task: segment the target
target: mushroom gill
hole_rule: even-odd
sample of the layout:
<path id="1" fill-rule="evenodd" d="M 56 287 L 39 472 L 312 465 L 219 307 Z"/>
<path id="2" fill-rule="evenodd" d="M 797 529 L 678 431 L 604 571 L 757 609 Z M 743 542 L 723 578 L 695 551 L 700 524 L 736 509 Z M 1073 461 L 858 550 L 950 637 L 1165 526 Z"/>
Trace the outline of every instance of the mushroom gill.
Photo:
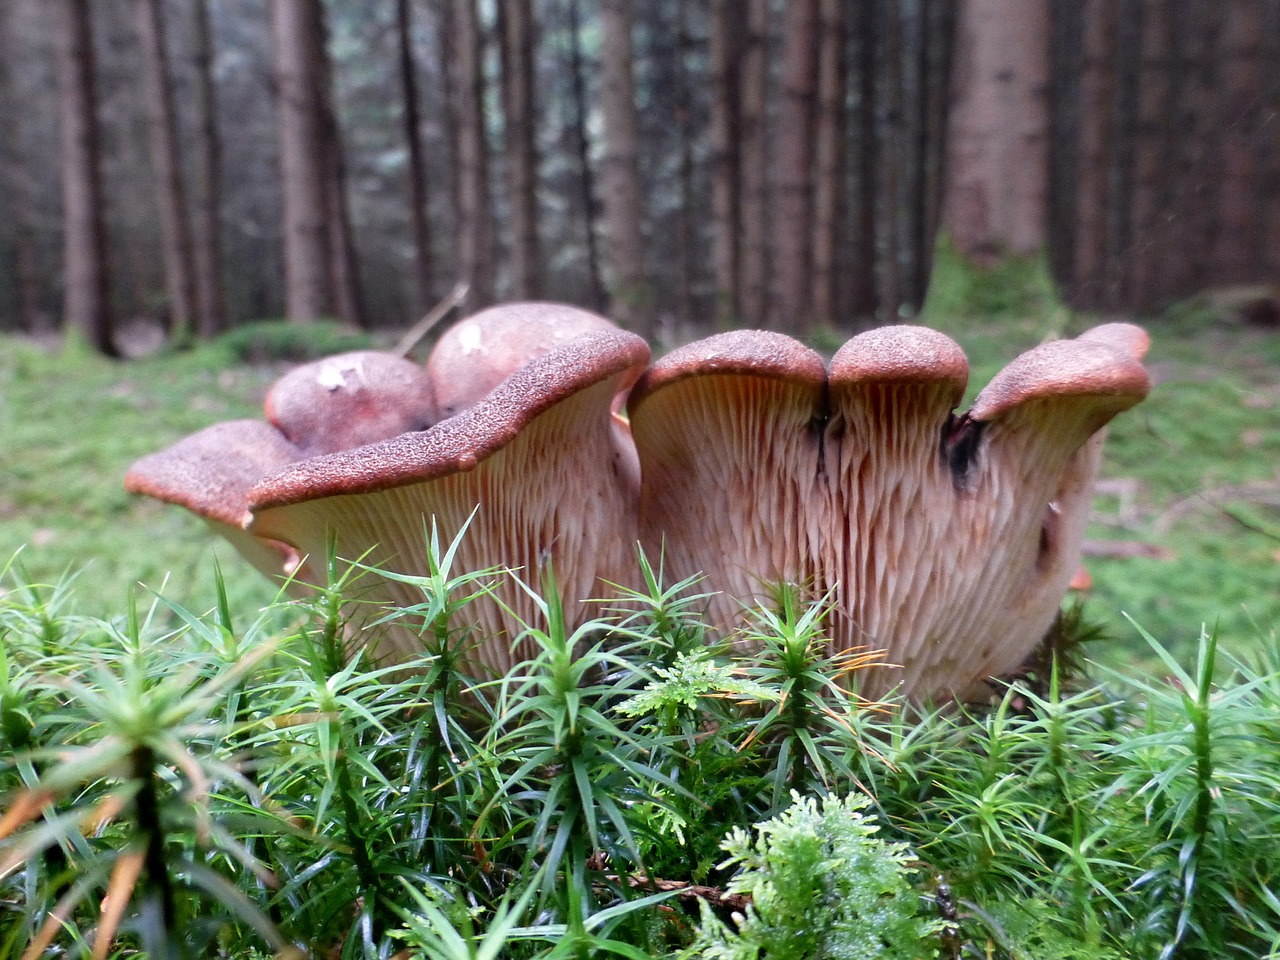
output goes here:
<path id="1" fill-rule="evenodd" d="M 587 618 L 577 601 L 598 595 L 605 581 L 633 581 L 636 488 L 628 466 L 630 441 L 613 413 L 616 395 L 630 387 L 649 361 L 649 350 L 641 338 L 619 331 L 583 335 L 567 342 L 513 373 L 479 402 L 424 432 L 405 434 L 380 443 L 303 460 L 257 484 L 249 493 L 252 533 L 286 542 L 304 554 L 323 555 L 332 536 L 339 555 L 405 574 L 429 571 L 425 530 L 434 521 L 443 540 L 452 540 L 475 514 L 456 555 L 462 569 L 509 568 L 536 588 L 544 564 L 553 563 L 571 625 Z M 504 577 L 495 584 L 493 597 L 476 602 L 480 640 L 474 655 L 482 665 L 499 675 L 532 653 L 527 644 L 511 649 L 523 623 L 537 623 L 537 608 L 519 585 Z M 394 659 L 421 650 L 421 639 L 405 624 L 384 631 L 378 652 Z M 387 577 L 372 587 L 379 599 L 406 606 L 423 599 L 411 584 Z"/>
<path id="2" fill-rule="evenodd" d="M 967 383 L 967 362 L 959 346 L 941 334 L 919 327 L 887 327 L 853 338 L 834 356 L 828 376 L 814 353 L 778 333 L 746 332 L 701 341 L 658 361 L 631 394 L 631 422 L 641 467 L 639 534 L 646 550 L 660 551 L 676 576 L 706 573 L 710 589 L 724 591 L 709 613 L 721 631 L 734 629 L 740 600 L 757 600 L 778 580 L 800 583 L 832 604 L 827 624 L 835 650 L 863 647 L 883 651 L 883 664 L 860 674 L 864 692 L 878 695 L 899 682 L 914 699 L 974 693 L 985 678 L 1017 669 L 1048 628 L 1079 560 L 1080 540 L 1101 447 L 1100 429 L 1111 417 L 1142 399 L 1149 385 L 1140 361 L 1146 335 L 1136 328 L 1110 324 L 1073 341 L 1049 343 L 1018 358 L 993 379 L 966 415 L 951 414 Z"/>

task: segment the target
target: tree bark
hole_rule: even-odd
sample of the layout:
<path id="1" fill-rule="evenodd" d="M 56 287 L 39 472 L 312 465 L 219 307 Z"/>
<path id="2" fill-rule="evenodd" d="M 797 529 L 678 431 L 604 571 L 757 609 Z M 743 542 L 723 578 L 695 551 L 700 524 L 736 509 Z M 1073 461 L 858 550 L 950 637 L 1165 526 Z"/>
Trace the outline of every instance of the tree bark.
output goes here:
<path id="1" fill-rule="evenodd" d="M 223 283 L 221 211 L 222 199 L 222 143 L 218 123 L 218 96 L 213 70 L 213 40 L 207 0 L 197 0 L 194 6 L 196 78 L 195 99 L 198 117 L 196 150 L 202 172 L 193 212 L 194 242 L 194 261 L 198 302 L 198 332 L 201 338 L 210 339 L 226 326 L 225 292 Z"/>
<path id="2" fill-rule="evenodd" d="M 1215 247 L 1211 254 L 1215 267 L 1215 283 L 1243 284 L 1262 275 L 1263 230 L 1256 199 L 1262 194 L 1258 165 L 1258 128 L 1264 124 L 1261 100 L 1262 82 L 1262 41 L 1265 36 L 1262 6 L 1254 0 L 1243 0 L 1223 7 L 1223 41 L 1220 52 L 1222 72 L 1216 116 L 1222 133 L 1217 139 L 1221 152 L 1220 203 Z M 1280 38 L 1273 36 L 1272 43 L 1280 42 Z"/>
<path id="3" fill-rule="evenodd" d="M 471 286 L 466 302 L 470 309 L 494 302 L 494 282 L 492 203 L 489 182 L 489 155 L 484 112 L 484 83 L 482 69 L 483 43 L 476 0 L 452 0 L 455 34 L 454 67 L 457 71 L 454 84 L 457 95 L 459 203 L 456 228 L 460 278 Z"/>
<path id="4" fill-rule="evenodd" d="M 101 146 L 97 115 L 97 85 L 89 0 L 60 0 L 52 9 L 57 18 L 55 33 L 58 41 L 61 160 L 64 219 L 64 321 L 68 329 L 77 331 L 95 349 L 108 356 L 118 355 L 113 336 L 113 319 L 109 297 L 109 276 L 101 164 Z"/>
<path id="5" fill-rule="evenodd" d="M 7 197 L 13 246 L 12 274 L 16 282 L 15 303 L 18 327 L 31 333 L 38 332 L 43 326 L 40 308 L 40 282 L 37 260 L 34 217 L 35 205 L 35 179 L 31 172 L 28 124 L 24 117 L 16 82 L 21 45 L 8 9 L 0 4 L 0 116 L 7 116 L 6 135 L 0 143 L 0 195 Z"/>
<path id="6" fill-rule="evenodd" d="M 879 8 L 878 0 L 866 0 L 857 6 L 857 14 L 850 31 L 854 47 L 852 57 L 857 66 L 853 81 L 856 86 L 855 106 L 850 122 L 851 143 L 849 153 L 854 158 L 853 183 L 850 193 L 851 233 L 849 244 L 851 255 L 847 311 L 868 326 L 877 313 L 877 263 L 879 256 L 877 237 L 877 171 L 881 155 L 876 106 L 878 92 L 876 56 Z"/>
<path id="7" fill-rule="evenodd" d="M 607 294 L 603 283 L 598 240 L 598 208 L 595 170 L 590 157 L 590 142 L 587 132 L 588 102 L 584 59 L 582 51 L 580 12 L 577 0 L 568 0 L 567 7 L 571 62 L 570 66 L 573 109 L 573 136 L 579 176 L 589 296 L 589 305 L 599 312 L 607 309 Z"/>
<path id="8" fill-rule="evenodd" d="M 424 314 L 434 303 L 434 276 L 430 224 L 427 207 L 427 179 L 421 139 L 419 103 L 415 61 L 413 53 L 411 0 L 397 0 L 398 69 L 402 101 L 402 127 L 408 155 L 407 175 L 408 179 L 410 215 L 414 249 L 415 315 Z"/>
<path id="9" fill-rule="evenodd" d="M 713 252 L 716 287 L 716 321 L 719 326 L 728 326 L 736 320 L 739 312 L 739 272 L 741 171 L 738 148 L 741 134 L 740 121 L 739 67 L 743 44 L 742 20 L 736 0 L 712 0 L 709 44 L 711 79 L 710 135 L 713 225 Z"/>
<path id="10" fill-rule="evenodd" d="M 604 133 L 601 178 L 608 258 L 612 276 L 612 297 L 614 320 L 648 338 L 654 334 L 652 299 L 648 286 L 643 235 L 643 209 L 638 167 L 638 123 L 634 95 L 632 29 L 634 18 L 631 0 L 602 0 L 600 11 L 601 47 L 601 105 Z"/>
<path id="11" fill-rule="evenodd" d="M 314 63 L 315 5 L 319 0 L 273 0 L 271 5 L 279 104 L 280 152 L 284 210 L 285 288 L 286 314 L 290 320 L 303 322 L 316 320 L 333 314 L 335 300 L 331 272 L 331 239 L 327 214 L 329 207 L 327 162 Z"/>
<path id="12" fill-rule="evenodd" d="M 1115 92 L 1114 65 L 1115 10 L 1112 0 L 1091 0 L 1084 6 L 1083 71 L 1081 86 L 1081 113 L 1079 185 L 1077 195 L 1073 285 L 1082 305 L 1099 306 L 1104 302 L 1104 283 L 1107 240 L 1105 207 L 1109 164 L 1111 127 L 1106 120 L 1111 116 Z"/>
<path id="13" fill-rule="evenodd" d="M 812 264 L 813 208 L 812 182 L 814 113 L 817 69 L 817 0 L 789 0 L 782 20 L 783 80 L 777 129 L 777 152 L 774 165 L 775 257 L 772 273 L 774 279 L 771 326 L 779 330 L 801 331 L 811 327 L 810 274 Z"/>
<path id="14" fill-rule="evenodd" d="M 512 296 L 524 300 L 539 299 L 542 294 L 541 256 L 538 226 L 538 154 L 536 140 L 537 118 L 534 91 L 534 68 L 535 30 L 531 0 L 506 0 L 499 7 L 502 30 L 502 64 L 505 147 L 512 243 L 511 248 Z"/>
<path id="15" fill-rule="evenodd" d="M 360 287 L 358 261 L 346 190 L 346 165 L 336 106 L 331 58 L 328 53 L 328 33 L 324 3 L 318 0 L 311 8 L 308 24 L 310 35 L 310 58 L 321 137 L 320 152 L 325 161 L 324 169 L 326 208 L 325 215 L 330 236 L 329 248 L 331 281 L 338 315 L 348 325 L 361 328 L 365 323 Z"/>
<path id="16" fill-rule="evenodd" d="M 179 343 L 194 333 L 197 305 L 193 241 L 178 145 L 178 122 L 171 84 L 165 27 L 160 0 L 134 0 L 135 16 L 145 75 L 150 153 L 160 215 L 163 259 L 170 312 L 170 334 Z"/>
<path id="17" fill-rule="evenodd" d="M 693 45 L 689 21 L 689 0 L 677 0 L 674 82 L 676 93 L 675 119 L 678 142 L 678 165 L 679 203 L 677 252 L 679 285 L 678 312 L 685 323 L 697 320 L 694 292 L 698 270 L 695 262 L 697 241 L 695 220 L 697 205 L 695 195 L 695 141 L 698 135 L 694 122 L 694 86 L 689 67 L 690 51 Z"/>
<path id="18" fill-rule="evenodd" d="M 747 0 L 747 36 L 741 58 L 740 140 L 739 145 L 741 180 L 741 234 L 738 302 L 742 323 L 748 326 L 764 326 L 770 305 L 768 276 L 771 256 L 769 221 L 768 144 L 765 113 L 769 86 L 768 65 L 770 9 L 768 0 Z"/>
<path id="19" fill-rule="evenodd" d="M 951 116 L 951 151 L 944 221 L 959 251 L 986 265 L 1007 253 L 1027 255 L 1039 250 L 1045 242 L 1049 111 L 1048 95 L 1049 0 L 962 0 L 958 27 L 955 95 Z"/>
<path id="20" fill-rule="evenodd" d="M 814 174 L 811 292 L 812 322 L 816 327 L 831 328 L 837 323 L 835 262 L 840 239 L 843 203 L 843 152 L 842 148 L 845 89 L 845 38 L 844 5 L 842 0 L 820 0 Z"/>

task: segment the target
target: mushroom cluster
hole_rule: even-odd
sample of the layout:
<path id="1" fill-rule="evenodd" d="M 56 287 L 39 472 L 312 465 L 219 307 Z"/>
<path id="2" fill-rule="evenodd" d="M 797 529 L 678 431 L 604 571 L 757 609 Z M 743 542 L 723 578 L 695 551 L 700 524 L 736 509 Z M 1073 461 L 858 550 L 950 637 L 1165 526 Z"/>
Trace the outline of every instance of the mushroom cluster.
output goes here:
<path id="1" fill-rule="evenodd" d="M 1145 332 L 1115 323 L 1025 352 L 997 375 L 963 415 L 954 413 L 969 378 L 966 356 L 950 338 L 923 327 L 891 326 L 853 337 L 829 361 L 790 337 L 760 330 L 720 334 L 679 349 L 651 364 L 646 342 L 585 311 L 551 304 L 513 304 L 478 313 L 443 336 L 424 369 L 393 355 L 361 351 L 302 366 L 277 382 L 266 399 L 267 420 L 217 424 L 133 465 L 125 487 L 202 514 L 264 573 L 301 571 L 297 581 L 315 580 L 305 558 L 323 556 L 332 537 L 340 554 L 402 575 L 428 572 L 426 529 L 433 521 L 444 539 L 467 527 L 456 562 L 473 569 L 502 566 L 532 581 L 552 562 L 571 623 L 589 616 L 581 601 L 639 581 L 636 542 L 676 577 L 705 575 L 711 626 L 731 637 L 746 606 L 765 601 L 779 582 L 798 584 L 830 606 L 824 626 L 833 652 L 857 648 L 883 651 L 882 661 L 859 676 L 863 693 L 878 694 L 897 684 L 914 699 L 975 694 L 987 678 L 1016 670 L 1047 631 L 1076 569 L 1106 422 L 1146 396 Z M 520 625 L 536 621 L 533 600 L 508 577 L 476 608 L 476 663 L 498 674 L 523 659 Z M 383 626 L 376 635 L 379 653 L 396 658 L 421 647 L 409 626 Z M 380 600 L 407 606 L 420 600 L 412 584 L 388 575 L 371 588 Z"/>

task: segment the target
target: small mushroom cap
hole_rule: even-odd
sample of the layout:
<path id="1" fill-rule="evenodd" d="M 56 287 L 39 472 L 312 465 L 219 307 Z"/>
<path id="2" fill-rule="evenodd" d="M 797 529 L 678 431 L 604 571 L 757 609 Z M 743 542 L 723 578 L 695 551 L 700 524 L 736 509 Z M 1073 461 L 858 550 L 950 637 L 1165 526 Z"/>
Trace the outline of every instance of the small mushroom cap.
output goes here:
<path id="1" fill-rule="evenodd" d="M 968 382 L 969 366 L 963 350 L 947 336 L 929 328 L 907 325 L 897 325 L 878 328 L 861 334 L 848 341 L 834 356 L 831 363 L 831 378 L 834 383 L 865 383 L 951 385 L 954 389 L 952 404 L 958 403 Z"/>
<path id="2" fill-rule="evenodd" d="M 428 359 L 426 369 L 433 387 L 434 402 L 442 418 L 452 416 L 476 403 L 516 370 L 572 339 L 585 334 L 617 330 L 616 326 L 602 316 L 575 307 L 554 303 L 528 302 L 497 306 L 480 312 L 458 323 L 443 334 Z"/>
<path id="3" fill-rule="evenodd" d="M 651 394 L 691 377 L 717 376 L 730 377 L 740 376 L 762 380 L 773 380 L 819 388 L 825 384 L 826 370 L 821 357 L 810 348 L 788 336 L 770 331 L 742 330 L 719 334 L 680 347 L 655 362 L 630 393 L 627 406 L 633 415 Z"/>
<path id="4" fill-rule="evenodd" d="M 427 372 L 412 362 L 390 353 L 375 351 L 355 351 L 329 357 L 297 367 L 278 380 L 267 394 L 264 407 L 268 419 L 309 457 L 362 446 L 407 432 L 425 429 L 438 420 Z"/>
<path id="5" fill-rule="evenodd" d="M 992 421 L 1008 415 L 1025 405 L 1043 403 L 1096 408 L 1102 420 L 1086 430 L 1090 434 L 1114 415 L 1140 402 L 1150 389 L 1149 377 L 1134 350 L 1146 340 L 1127 335 L 1123 328 L 1129 326 L 1116 324 L 1092 336 L 1088 334 L 1076 339 L 1051 341 L 1021 355 L 999 372 L 975 400 L 969 417 L 978 421 Z"/>
<path id="6" fill-rule="evenodd" d="M 536 587 L 543 563 L 553 563 L 571 623 L 583 618 L 577 602 L 599 594 L 603 581 L 631 583 L 635 534 L 635 491 L 627 477 L 612 407 L 615 396 L 637 378 L 649 359 L 648 347 L 641 338 L 616 330 L 578 337 L 515 372 L 479 403 L 423 432 L 406 434 L 366 447 L 302 461 L 256 485 L 248 496 L 253 514 L 250 532 L 286 541 L 305 554 L 320 555 L 333 535 L 340 555 L 405 575 L 424 575 L 430 570 L 423 530 L 438 529 L 441 542 L 448 543 L 465 528 L 455 559 L 456 569 L 477 571 L 499 567 L 513 569 Z M 497 580 L 493 599 L 480 599 L 467 610 L 481 627 L 474 659 L 499 675 L 530 653 L 530 641 L 511 649 L 524 623 L 535 623 L 538 612 L 526 593 L 507 579 Z M 394 578 L 366 578 L 371 595 L 406 607 L 422 601 L 420 591 Z M 412 630 L 388 628 L 380 652 L 394 656 L 421 650 L 421 640 Z"/>

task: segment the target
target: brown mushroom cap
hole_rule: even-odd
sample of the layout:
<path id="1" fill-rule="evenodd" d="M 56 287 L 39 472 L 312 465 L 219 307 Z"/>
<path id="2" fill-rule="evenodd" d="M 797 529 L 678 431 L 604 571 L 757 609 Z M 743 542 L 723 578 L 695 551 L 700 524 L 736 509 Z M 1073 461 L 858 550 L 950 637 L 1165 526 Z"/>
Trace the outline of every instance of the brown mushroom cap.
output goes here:
<path id="1" fill-rule="evenodd" d="M 127 491 L 182 506 L 206 519 L 214 530 L 231 542 L 255 567 L 272 578 L 291 571 L 298 558 L 291 548 L 272 539 L 250 536 L 242 528 L 248 516 L 246 494 L 255 483 L 297 461 L 303 454 L 278 431 L 264 421 L 239 420 L 215 424 L 183 439 L 165 449 L 137 460 L 127 472 L 123 483 Z"/>
<path id="2" fill-rule="evenodd" d="M 621 463 L 619 426 L 611 414 L 615 395 L 638 377 L 650 356 L 643 340 L 620 330 L 573 339 L 511 375 L 482 401 L 425 432 L 406 434 L 374 445 L 305 460 L 257 484 L 249 494 L 252 533 L 287 542 L 308 555 L 323 555 L 330 535 L 336 538 L 339 555 L 407 574 L 428 571 L 425 531 L 435 520 L 443 543 L 456 536 L 479 506 L 457 554 L 458 569 L 511 568 L 536 587 L 543 564 L 553 562 L 571 622 L 580 622 L 585 614 L 572 602 L 596 595 L 603 579 L 629 583 L 635 537 L 635 491 Z M 510 645 L 524 623 L 536 623 L 537 608 L 518 586 L 504 579 L 495 586 L 495 600 L 478 601 L 476 614 L 484 637 L 475 655 L 482 664 L 500 674 L 514 663 Z M 421 649 L 421 641 L 407 628 L 386 634 L 381 651 L 394 657 Z M 386 578 L 377 585 L 383 598 L 406 606 L 422 599 L 412 585 Z M 532 653 L 527 643 L 514 653 L 517 660 Z"/>
<path id="3" fill-rule="evenodd" d="M 554 303 L 530 302 L 502 305 L 487 309 L 458 323 L 443 334 L 428 359 L 426 367 L 434 392 L 434 403 L 442 418 L 454 415 L 479 401 L 507 377 L 533 360 L 580 335 L 617 330 L 616 326 L 599 315 L 573 307 Z"/>
<path id="4" fill-rule="evenodd" d="M 406 432 L 425 429 L 438 420 L 427 372 L 412 362 L 390 353 L 366 350 L 343 353 L 297 367 L 278 380 L 266 395 L 265 410 L 268 419 L 307 456 L 329 453 L 380 441 Z"/>

